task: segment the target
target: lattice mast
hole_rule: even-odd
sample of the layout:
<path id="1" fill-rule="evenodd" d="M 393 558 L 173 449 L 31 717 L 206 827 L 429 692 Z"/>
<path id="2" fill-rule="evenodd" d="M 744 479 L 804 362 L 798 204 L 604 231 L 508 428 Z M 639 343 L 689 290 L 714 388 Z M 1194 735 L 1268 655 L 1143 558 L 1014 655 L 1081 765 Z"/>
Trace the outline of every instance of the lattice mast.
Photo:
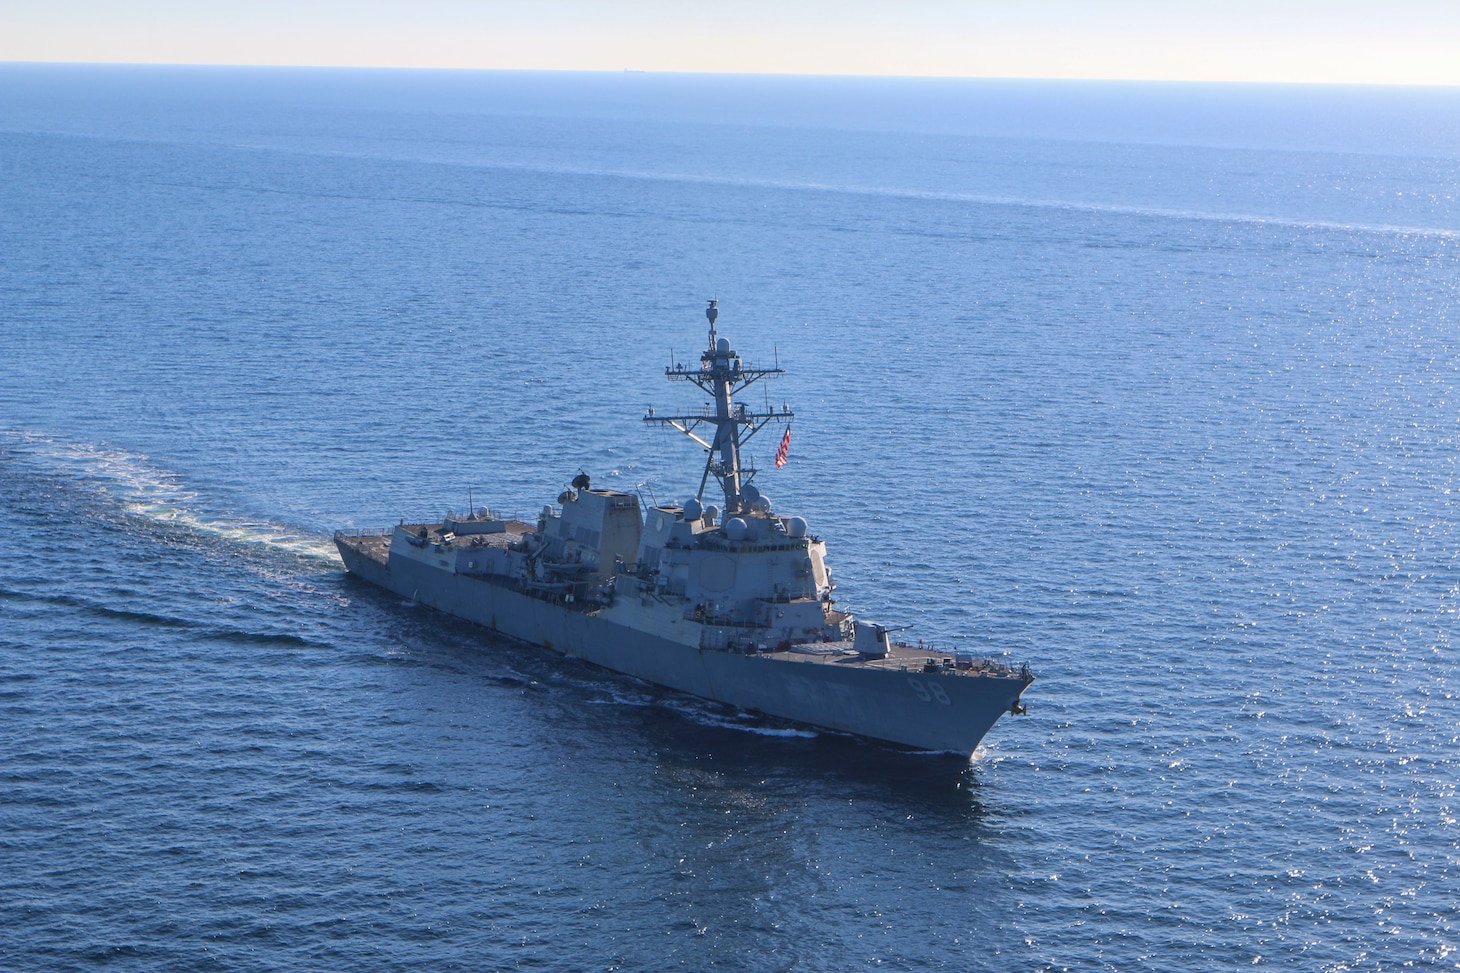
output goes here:
<path id="1" fill-rule="evenodd" d="M 708 348 L 701 354 L 701 367 L 695 370 L 676 363 L 665 370 L 667 380 L 693 382 L 713 398 L 713 403 L 697 415 L 662 416 L 650 409 L 643 421 L 672 426 L 703 447 L 707 454 L 704 472 L 696 497 L 702 500 L 709 478 L 714 475 L 723 489 L 726 516 L 741 512 L 746 505 L 741 492 L 758 471 L 742 464 L 742 447 L 770 422 L 789 423 L 795 414 L 783 406 L 781 411 L 751 412 L 744 403 L 734 402 L 734 396 L 758 380 L 785 374 L 782 368 L 756 368 L 745 365 L 731 347 L 729 339 L 717 335 L 715 325 L 718 315 L 717 301 L 711 299 L 706 310 L 709 325 Z M 714 435 L 708 440 L 697 430 L 714 426 Z"/>

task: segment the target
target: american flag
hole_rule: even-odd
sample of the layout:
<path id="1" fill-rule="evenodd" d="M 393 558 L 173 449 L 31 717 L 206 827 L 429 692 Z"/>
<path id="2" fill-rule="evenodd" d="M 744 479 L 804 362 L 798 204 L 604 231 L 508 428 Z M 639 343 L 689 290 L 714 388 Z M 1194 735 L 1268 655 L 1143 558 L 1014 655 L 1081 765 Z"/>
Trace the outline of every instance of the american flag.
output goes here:
<path id="1" fill-rule="evenodd" d="M 788 427 L 777 450 L 774 463 L 777 468 L 781 468 L 786 464 L 791 436 L 791 429 Z"/>

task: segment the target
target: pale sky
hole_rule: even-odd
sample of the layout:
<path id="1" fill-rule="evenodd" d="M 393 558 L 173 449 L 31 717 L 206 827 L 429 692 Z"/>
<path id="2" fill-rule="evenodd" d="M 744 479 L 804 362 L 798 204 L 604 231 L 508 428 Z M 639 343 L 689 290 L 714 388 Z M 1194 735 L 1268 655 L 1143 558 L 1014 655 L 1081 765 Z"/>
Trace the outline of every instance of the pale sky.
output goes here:
<path id="1" fill-rule="evenodd" d="M 1211 0 L 1203 3 L 1184 0 L 904 0 L 877 3 L 864 0 L 378 0 L 122 0 L 0 0 L 0 60 L 641 71 L 1431 84 L 1460 85 L 1460 0 Z"/>

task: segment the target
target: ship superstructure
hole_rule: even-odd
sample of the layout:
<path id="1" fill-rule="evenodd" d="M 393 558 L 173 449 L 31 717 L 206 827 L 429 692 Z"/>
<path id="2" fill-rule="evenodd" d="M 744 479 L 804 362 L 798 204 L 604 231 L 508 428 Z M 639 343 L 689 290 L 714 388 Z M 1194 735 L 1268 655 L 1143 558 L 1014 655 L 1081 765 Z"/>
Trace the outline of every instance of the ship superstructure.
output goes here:
<path id="1" fill-rule="evenodd" d="M 697 414 L 645 415 L 645 422 L 675 427 L 706 450 L 699 492 L 681 504 L 642 504 L 638 494 L 595 488 L 582 472 L 531 524 L 494 515 L 486 508 L 433 523 L 402 525 L 386 531 L 341 531 L 334 537 L 348 571 L 404 596 L 495 630 L 659 685 L 773 716 L 919 749 L 970 754 L 1002 713 L 1023 711 L 1020 695 L 1033 679 L 1026 668 L 954 652 L 945 654 L 893 641 L 888 628 L 837 609 L 824 543 L 801 517 L 777 515 L 741 454 L 747 441 L 766 426 L 790 424 L 791 410 L 754 412 L 734 397 L 750 385 L 783 370 L 748 366 L 715 327 L 719 310 L 713 300 L 707 310 L 710 336 L 697 368 L 671 364 L 665 376 L 698 385 L 713 401 Z M 714 478 L 722 506 L 704 495 Z"/>

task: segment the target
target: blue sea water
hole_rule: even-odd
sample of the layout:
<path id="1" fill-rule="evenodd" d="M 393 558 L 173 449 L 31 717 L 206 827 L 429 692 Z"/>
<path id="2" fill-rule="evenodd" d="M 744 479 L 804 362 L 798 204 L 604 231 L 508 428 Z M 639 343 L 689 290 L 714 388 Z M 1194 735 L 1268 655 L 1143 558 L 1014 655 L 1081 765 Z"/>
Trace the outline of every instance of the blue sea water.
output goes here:
<path id="1" fill-rule="evenodd" d="M 54 66 L 0 67 L 0 968 L 8 970 L 1377 970 L 1460 966 L 1460 704 L 1454 655 L 1459 618 L 1460 90 Z M 843 604 L 931 638 L 1029 662 L 1029 717 L 1004 719 L 967 766 L 758 720 L 518 646 L 348 580 L 328 545 L 330 531 L 463 507 L 467 493 L 530 515 L 582 467 L 603 483 L 682 499 L 697 485 L 695 450 L 639 422 L 647 406 L 688 405 L 661 370 L 698 349 L 707 297 L 743 354 L 790 370 L 769 392 L 797 410 L 789 464 L 759 482 L 827 539 Z"/>

